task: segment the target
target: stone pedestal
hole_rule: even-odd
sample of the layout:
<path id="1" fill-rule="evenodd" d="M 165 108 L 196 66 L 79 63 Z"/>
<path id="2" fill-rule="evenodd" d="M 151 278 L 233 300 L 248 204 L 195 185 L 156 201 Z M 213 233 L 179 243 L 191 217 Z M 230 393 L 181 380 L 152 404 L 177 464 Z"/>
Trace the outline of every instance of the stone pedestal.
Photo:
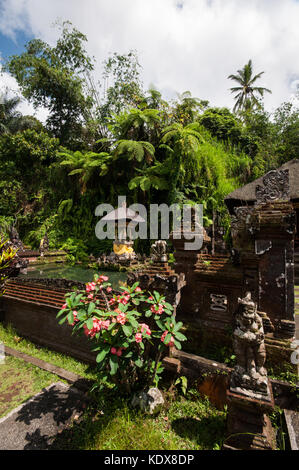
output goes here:
<path id="1" fill-rule="evenodd" d="M 248 392 L 246 395 L 237 391 L 227 390 L 228 415 L 227 426 L 227 437 L 223 446 L 224 450 L 271 450 L 275 449 L 275 434 L 268 415 L 274 410 L 274 400 L 271 385 L 269 380 L 268 391 L 268 395 L 262 396 L 259 393 L 258 397 L 253 391 L 250 398 Z"/>

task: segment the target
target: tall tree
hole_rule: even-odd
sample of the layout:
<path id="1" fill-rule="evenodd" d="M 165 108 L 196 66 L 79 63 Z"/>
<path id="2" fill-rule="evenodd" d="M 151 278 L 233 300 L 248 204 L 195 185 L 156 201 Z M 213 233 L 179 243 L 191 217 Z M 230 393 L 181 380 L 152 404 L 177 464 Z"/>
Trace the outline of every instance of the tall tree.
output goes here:
<path id="1" fill-rule="evenodd" d="M 257 74 L 258 75 L 253 75 L 252 61 L 250 60 L 242 69 L 237 71 L 237 74 L 232 74 L 227 77 L 239 84 L 239 86 L 230 88 L 231 92 L 236 94 L 235 98 L 236 102 L 234 108 L 234 112 L 247 111 L 251 109 L 256 106 L 259 106 L 259 101 L 257 95 L 262 98 L 265 92 L 272 93 L 268 88 L 253 86 L 256 82 L 264 73 L 264 71 Z"/>
<path id="2" fill-rule="evenodd" d="M 53 131 L 55 137 L 59 137 L 63 145 L 80 146 L 80 134 L 85 123 L 91 118 L 92 98 L 88 92 L 86 78 L 86 74 L 93 70 L 93 64 L 84 48 L 84 43 L 88 40 L 85 36 L 74 28 L 71 28 L 69 21 L 62 24 L 61 36 L 54 48 L 39 39 L 34 39 L 28 42 L 24 53 L 10 57 L 4 68 L 15 77 L 22 91 L 23 95 L 37 107 L 43 106 L 48 109 L 49 115 L 47 122 L 48 128 Z"/>
<path id="3" fill-rule="evenodd" d="M 170 202 L 176 202 L 176 196 L 177 190 L 183 187 L 184 183 L 192 174 L 197 162 L 195 155 L 200 145 L 204 140 L 201 135 L 200 131 L 200 127 L 198 123 L 189 124 L 185 127 L 181 124 L 176 123 L 166 127 L 163 131 L 163 136 L 161 140 L 161 143 L 171 156 L 172 162 L 172 170 L 170 176 L 170 194 L 169 196 Z"/>
<path id="4" fill-rule="evenodd" d="M 127 54 L 121 55 L 116 53 L 112 54 L 104 63 L 103 83 L 102 85 L 104 97 L 102 103 L 99 107 L 99 115 L 100 119 L 106 121 L 110 119 L 113 114 L 117 114 L 123 111 L 136 106 L 143 101 L 142 84 L 140 78 L 140 66 L 137 55 L 135 51 L 131 51 Z"/>

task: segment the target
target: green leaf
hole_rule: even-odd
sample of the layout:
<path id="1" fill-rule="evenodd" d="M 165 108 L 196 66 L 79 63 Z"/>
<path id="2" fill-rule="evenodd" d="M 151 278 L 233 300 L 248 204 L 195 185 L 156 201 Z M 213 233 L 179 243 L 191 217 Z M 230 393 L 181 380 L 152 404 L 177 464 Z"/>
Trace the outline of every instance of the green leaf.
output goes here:
<path id="1" fill-rule="evenodd" d="M 74 322 L 74 317 L 73 312 L 70 312 L 67 317 L 69 324 L 75 323 Z"/>
<path id="2" fill-rule="evenodd" d="M 96 362 L 99 363 L 103 361 L 109 352 L 110 348 L 109 344 L 108 346 L 107 344 L 102 351 L 98 354 L 96 358 Z"/>
<path id="3" fill-rule="evenodd" d="M 143 360 L 139 358 L 134 361 L 136 366 L 139 368 L 141 368 L 143 365 Z"/>
<path id="4" fill-rule="evenodd" d="M 90 315 L 95 311 L 95 307 L 96 307 L 95 303 L 91 302 L 90 303 L 88 307 L 88 315 Z"/>
<path id="5" fill-rule="evenodd" d="M 183 325 L 183 323 L 181 322 L 177 322 L 179 323 L 176 323 L 173 329 L 173 332 L 175 332 L 179 330 Z"/>
<path id="6" fill-rule="evenodd" d="M 118 363 L 117 357 L 118 356 L 114 355 L 112 356 L 111 356 L 109 361 L 110 365 L 111 375 L 115 375 L 117 371 L 119 366 Z"/>
<path id="7" fill-rule="evenodd" d="M 79 311 L 77 315 L 77 317 L 80 321 L 84 321 L 86 318 L 86 312 L 84 311 Z"/>
<path id="8" fill-rule="evenodd" d="M 64 317 L 59 320 L 58 324 L 61 325 L 66 321 L 68 315 L 65 315 Z"/>
<path id="9" fill-rule="evenodd" d="M 166 344 L 166 345 L 170 342 L 172 334 L 171 336 L 171 333 L 168 333 L 165 338 L 164 340 L 164 344 Z"/>
<path id="10" fill-rule="evenodd" d="M 68 309 L 63 309 L 61 310 L 60 310 L 56 316 L 56 318 L 57 318 L 61 317 L 64 313 L 68 311 Z"/>
<path id="11" fill-rule="evenodd" d="M 86 325 L 89 330 L 91 330 L 93 327 L 93 320 L 94 319 L 90 318 L 86 321 Z"/>
<path id="12" fill-rule="evenodd" d="M 126 336 L 129 337 L 132 335 L 132 328 L 130 326 L 124 325 L 123 324 L 122 328 Z"/>
<path id="13" fill-rule="evenodd" d="M 182 333 L 176 332 L 174 334 L 176 339 L 180 341 L 185 341 L 187 340 L 186 335 L 185 337 Z"/>

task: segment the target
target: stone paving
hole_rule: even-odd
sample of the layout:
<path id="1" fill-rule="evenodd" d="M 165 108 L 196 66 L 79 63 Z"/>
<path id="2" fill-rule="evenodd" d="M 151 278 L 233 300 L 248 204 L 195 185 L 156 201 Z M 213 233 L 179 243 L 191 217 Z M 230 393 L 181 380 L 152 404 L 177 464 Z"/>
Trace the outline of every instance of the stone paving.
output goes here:
<path id="1" fill-rule="evenodd" d="M 78 419 L 83 413 L 87 399 L 83 393 L 79 391 L 73 386 L 66 385 L 60 381 L 51 385 L 12 411 L 0 420 L 0 450 L 43 450 L 50 449 L 52 444 L 59 433 L 64 429 L 69 426 L 74 419 Z"/>

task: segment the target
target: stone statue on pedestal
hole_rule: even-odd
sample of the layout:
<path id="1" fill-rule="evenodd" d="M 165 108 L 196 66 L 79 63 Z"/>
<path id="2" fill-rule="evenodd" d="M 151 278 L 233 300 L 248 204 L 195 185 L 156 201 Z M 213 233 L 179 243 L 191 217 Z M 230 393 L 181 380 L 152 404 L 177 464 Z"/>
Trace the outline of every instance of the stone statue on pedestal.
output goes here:
<path id="1" fill-rule="evenodd" d="M 152 261 L 157 262 L 161 262 L 166 263 L 167 261 L 167 244 L 165 240 L 157 240 L 151 247 L 151 257 Z"/>
<path id="2" fill-rule="evenodd" d="M 239 310 L 236 316 L 236 327 L 233 334 L 233 344 L 237 363 L 232 374 L 231 381 L 231 389 L 237 390 L 241 393 L 245 391 L 250 392 L 268 395 L 268 385 L 267 372 L 265 368 L 266 353 L 264 341 L 264 332 L 262 318 L 258 315 L 256 304 L 252 301 L 250 292 L 248 292 L 243 299 L 238 299 L 239 306 Z"/>
<path id="3" fill-rule="evenodd" d="M 41 240 L 39 249 L 40 251 L 40 255 L 43 256 L 45 255 L 43 254 L 49 251 L 49 241 L 47 232 L 46 232 L 44 237 Z"/>
<path id="4" fill-rule="evenodd" d="M 24 251 L 24 246 L 21 240 L 18 232 L 14 226 L 12 226 L 9 230 L 9 239 L 12 246 L 20 251 Z"/>

